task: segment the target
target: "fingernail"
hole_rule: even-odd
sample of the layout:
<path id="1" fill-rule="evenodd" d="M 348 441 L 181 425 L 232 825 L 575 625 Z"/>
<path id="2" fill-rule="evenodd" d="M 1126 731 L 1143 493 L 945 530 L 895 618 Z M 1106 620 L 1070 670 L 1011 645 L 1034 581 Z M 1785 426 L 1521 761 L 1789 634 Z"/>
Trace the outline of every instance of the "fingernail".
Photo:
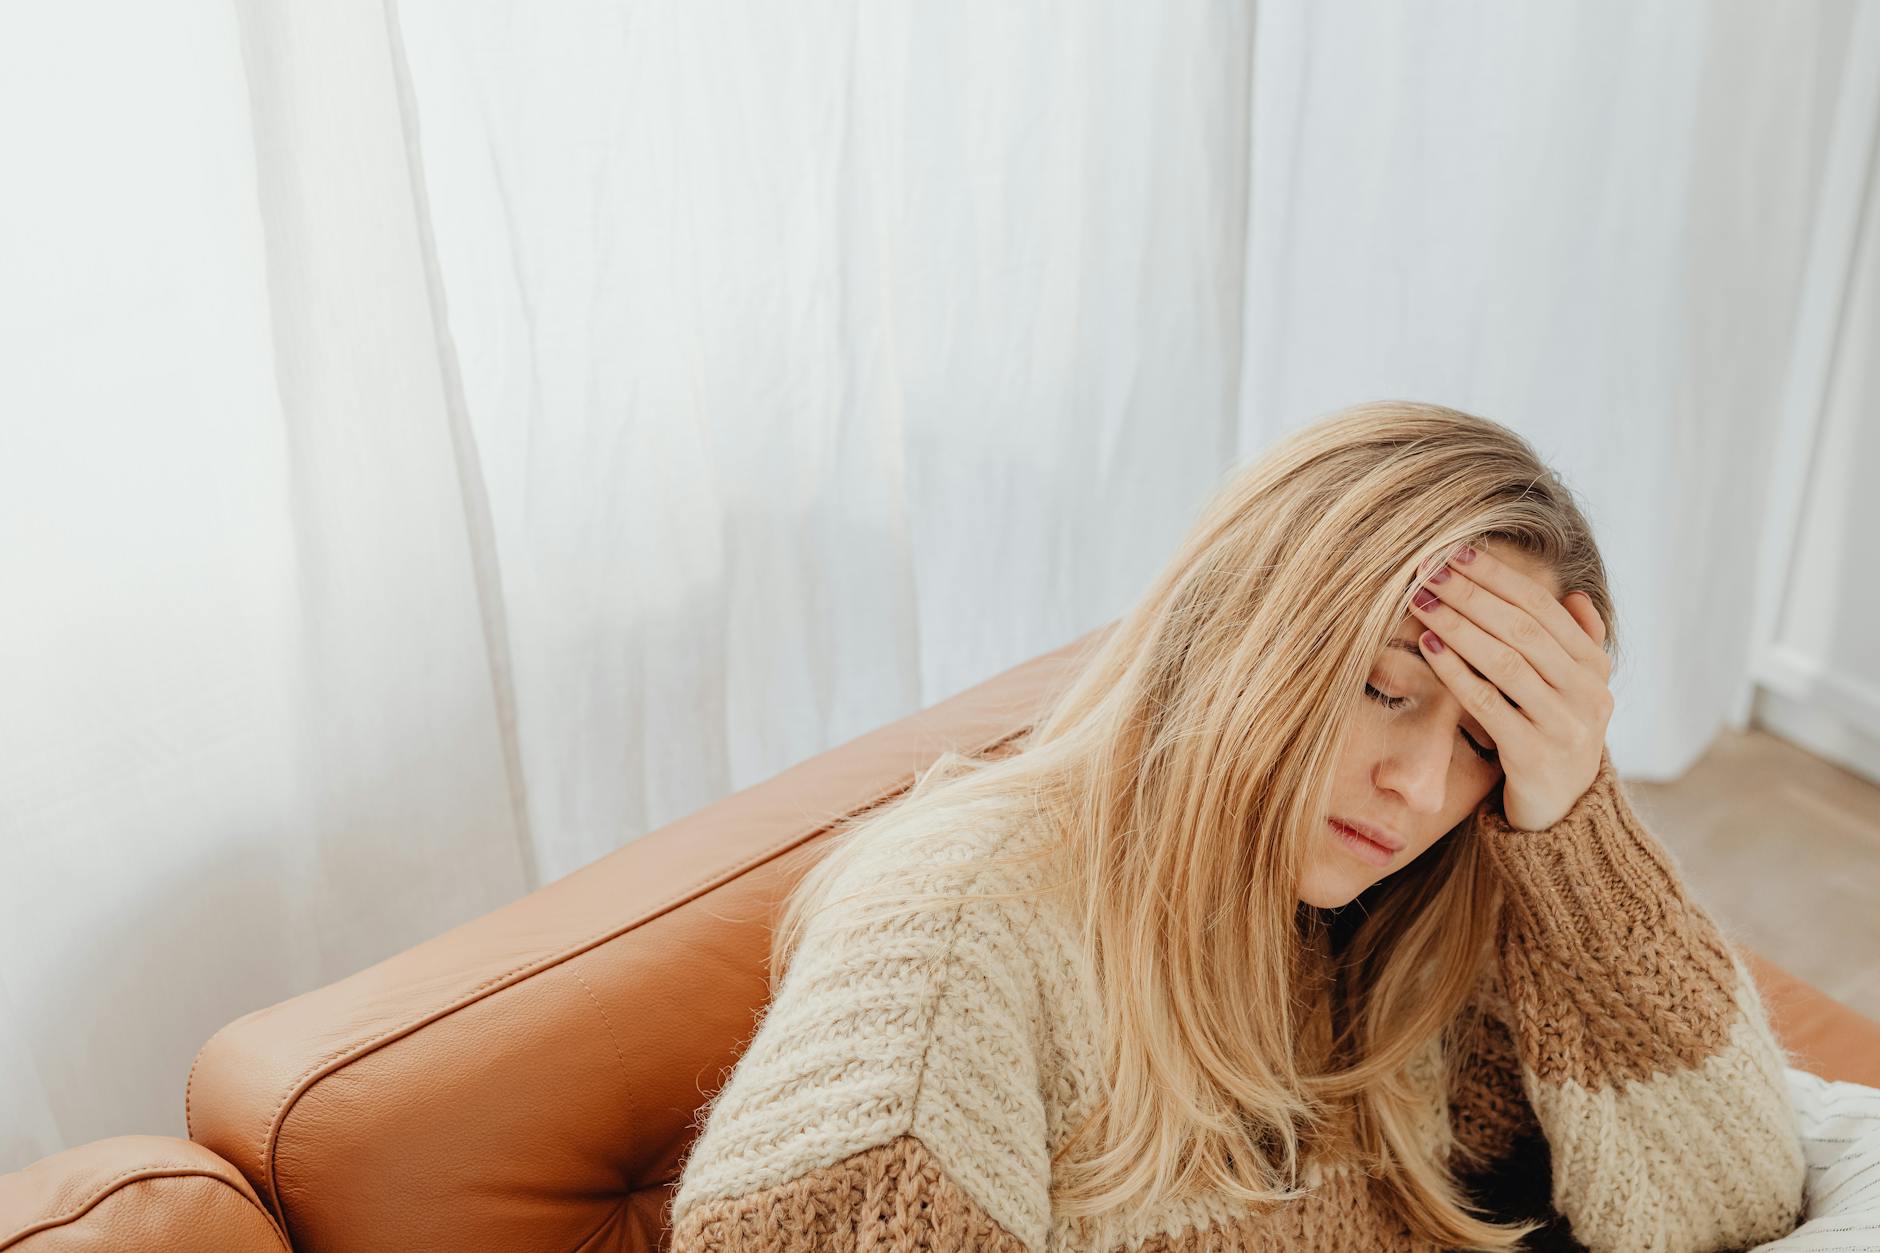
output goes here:
<path id="1" fill-rule="evenodd" d="M 1425 588 L 1418 588 L 1412 599 L 1418 608 L 1427 610 L 1439 602 L 1439 598 Z"/>
<path id="2" fill-rule="evenodd" d="M 1465 545 L 1454 554 L 1453 560 L 1460 563 L 1467 563 L 1473 560 L 1476 555 L 1476 551 L 1470 546 Z"/>
<path id="3" fill-rule="evenodd" d="M 1444 646 L 1440 638 L 1430 631 L 1425 631 L 1421 638 L 1423 644 L 1431 653 L 1439 653 L 1444 651 Z"/>

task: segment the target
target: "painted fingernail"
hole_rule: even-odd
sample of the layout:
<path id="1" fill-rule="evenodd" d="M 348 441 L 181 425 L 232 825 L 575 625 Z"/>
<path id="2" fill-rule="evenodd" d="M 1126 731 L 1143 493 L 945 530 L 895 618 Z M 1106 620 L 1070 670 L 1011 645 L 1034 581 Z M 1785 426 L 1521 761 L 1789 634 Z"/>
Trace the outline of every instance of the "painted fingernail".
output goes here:
<path id="1" fill-rule="evenodd" d="M 1439 602 L 1439 598 L 1425 588 L 1418 588 L 1412 599 L 1419 609 L 1427 610 Z"/>
<path id="2" fill-rule="evenodd" d="M 1453 560 L 1459 563 L 1467 563 L 1473 560 L 1476 555 L 1476 551 L 1470 546 L 1465 545 L 1454 554 Z"/>
<path id="3" fill-rule="evenodd" d="M 1440 584 L 1449 579 L 1452 573 L 1448 566 L 1443 566 L 1438 569 L 1428 578 L 1427 582 L 1434 584 Z"/>
<path id="4" fill-rule="evenodd" d="M 1430 631 L 1425 631 L 1421 637 L 1421 641 L 1426 649 L 1433 653 L 1443 652 L 1445 647 L 1439 637 Z"/>

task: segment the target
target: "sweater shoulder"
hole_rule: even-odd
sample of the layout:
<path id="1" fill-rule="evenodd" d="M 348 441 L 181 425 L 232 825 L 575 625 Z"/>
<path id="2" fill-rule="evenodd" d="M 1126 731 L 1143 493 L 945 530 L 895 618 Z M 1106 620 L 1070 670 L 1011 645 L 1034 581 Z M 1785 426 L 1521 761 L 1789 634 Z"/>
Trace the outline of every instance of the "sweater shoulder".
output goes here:
<path id="1" fill-rule="evenodd" d="M 780 1228 L 763 1235 L 766 1224 L 814 1213 L 816 1226 L 859 1239 L 884 1219 L 882 1196 L 918 1197 L 913 1216 L 974 1234 L 970 1247 L 1040 1247 L 1047 1227 L 1049 1170 L 1041 1061 L 1045 1006 L 1029 937 L 1034 907 L 1021 893 L 1029 873 L 995 861 L 1029 845 L 1037 830 L 1003 812 L 981 807 L 915 827 L 891 822 L 872 832 L 830 885 L 829 907 L 812 916 L 750 1043 L 707 1108 L 673 1200 L 673 1230 L 699 1248 L 793 1248 Z M 907 889 L 966 894 L 971 900 L 916 905 L 883 918 L 876 912 Z M 889 869 L 912 874 L 887 887 Z M 978 899 L 979 894 L 1014 893 L 1014 899 Z"/>

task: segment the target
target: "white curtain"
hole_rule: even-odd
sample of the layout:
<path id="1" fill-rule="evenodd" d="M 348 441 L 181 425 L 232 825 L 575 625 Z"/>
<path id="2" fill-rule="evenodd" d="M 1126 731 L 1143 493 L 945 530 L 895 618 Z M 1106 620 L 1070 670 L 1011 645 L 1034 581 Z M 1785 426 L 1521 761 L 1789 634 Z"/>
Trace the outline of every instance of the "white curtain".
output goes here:
<path id="1" fill-rule="evenodd" d="M 1522 431 L 1585 501 L 1613 579 L 1622 654 L 1609 744 L 1625 774 L 1663 780 L 1681 775 L 1734 715 L 1740 678 L 1750 670 L 1755 577 L 1792 342 L 1803 314 L 1803 264 L 1815 221 L 1845 206 L 1820 203 L 1823 163 L 1846 60 L 1880 55 L 1871 14 L 1855 39 L 1854 3 L 1490 3 L 1286 3 L 1262 5 L 1254 70 L 1246 353 L 1240 414 L 1243 449 L 1355 398 L 1411 395 L 1489 415 Z M 1870 153 L 1880 118 L 1862 116 L 1857 129 Z M 1878 345 L 1854 338 L 1842 358 L 1871 357 Z"/>
<path id="2" fill-rule="evenodd" d="M 143 7 L 117 1 L 0 10 L 0 869 L 0 1171 L 105 1134 L 182 1131 L 182 1082 L 198 1045 L 228 1019 L 344 975 L 582 865 L 656 826 L 1100 625 L 1133 600 L 1229 467 L 1317 413 L 1369 395 L 1414 395 L 1475 408 L 1530 432 L 1591 504 L 1617 578 L 1632 660 L 1614 752 L 1633 770 L 1685 759 L 1710 738 L 1745 663 L 1728 584 L 1682 565 L 1752 513 L 1845 55 L 1852 2 L 1797 6 L 1138 4 L 471 4 L 424 0 Z"/>
<path id="3" fill-rule="evenodd" d="M 404 0 L 399 5 L 446 308 L 484 471 L 508 617 L 532 838 L 547 877 L 575 869 L 629 838 L 1067 640 L 1122 606 L 1169 547 L 1234 452 L 1250 15 L 1244 6 L 803 4 L 521 6 Z"/>
<path id="4" fill-rule="evenodd" d="M 355 970 L 513 898 L 528 888 L 464 496 L 441 377 L 383 13 L 376 5 L 74 4 L 0 8 L 0 598 L 0 1170 L 93 1138 L 126 1132 L 183 1133 L 183 1085 L 196 1048 L 225 1021 Z"/>

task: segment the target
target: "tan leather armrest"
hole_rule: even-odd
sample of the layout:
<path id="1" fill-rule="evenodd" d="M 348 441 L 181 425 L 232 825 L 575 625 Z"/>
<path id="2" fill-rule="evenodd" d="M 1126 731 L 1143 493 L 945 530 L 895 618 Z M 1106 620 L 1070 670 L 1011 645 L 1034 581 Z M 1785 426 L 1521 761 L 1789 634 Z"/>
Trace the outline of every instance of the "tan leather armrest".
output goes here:
<path id="1" fill-rule="evenodd" d="M 287 1253 L 288 1246 L 245 1178 L 233 1165 L 201 1145 L 167 1136 L 127 1135 L 95 1141 L 49 1156 L 17 1172 L 0 1176 L 0 1249 L 13 1253 L 78 1253 L 84 1251 L 135 1253 L 187 1249 L 201 1253 Z"/>
<path id="2" fill-rule="evenodd" d="M 1769 960 L 1751 951 L 1744 954 L 1780 1043 L 1797 1054 L 1799 1067 L 1823 1078 L 1880 1087 L 1880 1023 L 1835 1000 Z"/>

